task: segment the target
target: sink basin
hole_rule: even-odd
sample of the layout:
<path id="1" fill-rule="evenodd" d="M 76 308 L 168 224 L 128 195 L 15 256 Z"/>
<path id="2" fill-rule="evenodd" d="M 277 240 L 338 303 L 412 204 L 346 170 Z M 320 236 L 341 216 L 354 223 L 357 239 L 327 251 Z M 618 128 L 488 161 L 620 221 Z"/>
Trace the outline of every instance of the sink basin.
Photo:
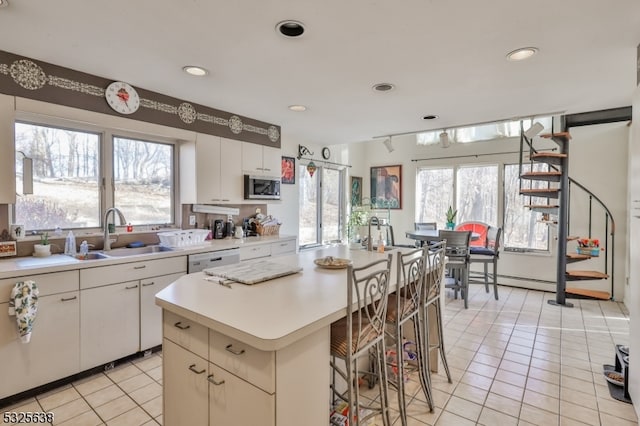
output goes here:
<path id="1" fill-rule="evenodd" d="M 86 255 L 87 256 L 76 255 L 75 258 L 79 260 L 90 260 L 107 259 L 109 256 L 101 252 L 91 252 Z"/>
<path id="2" fill-rule="evenodd" d="M 174 249 L 166 247 L 157 245 L 152 246 L 148 246 L 135 248 L 123 248 L 113 249 L 105 252 L 104 255 L 107 257 L 122 257 L 155 253 L 170 251 Z"/>

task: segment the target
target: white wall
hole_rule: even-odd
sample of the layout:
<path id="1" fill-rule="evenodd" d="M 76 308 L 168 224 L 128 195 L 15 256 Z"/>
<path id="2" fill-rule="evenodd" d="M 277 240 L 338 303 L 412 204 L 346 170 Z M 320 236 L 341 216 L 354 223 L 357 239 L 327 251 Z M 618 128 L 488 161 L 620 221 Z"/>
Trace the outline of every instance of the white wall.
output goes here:
<path id="1" fill-rule="evenodd" d="M 397 244 L 409 244 L 413 242 L 404 238 L 404 231 L 412 229 L 415 218 L 415 177 L 417 167 L 446 166 L 465 164 L 492 164 L 517 163 L 519 146 L 519 138 L 504 139 L 470 144 L 455 144 L 446 149 L 438 146 L 416 147 L 415 136 L 395 136 L 392 141 L 395 150 L 390 154 L 379 139 L 348 146 L 349 156 L 345 161 L 353 165 L 349 174 L 363 177 L 363 196 L 370 195 L 369 180 L 370 166 L 402 164 L 402 210 L 391 210 L 391 222 L 394 227 Z M 626 159 L 628 154 L 627 143 L 629 130 L 626 122 L 570 129 L 573 137 L 570 143 L 570 175 L 595 192 L 611 209 L 617 224 L 616 241 L 615 300 L 622 300 L 624 294 L 626 245 Z M 556 243 L 557 227 L 551 227 L 550 253 L 532 254 L 501 252 L 499 274 L 504 275 L 556 282 Z M 502 278 L 501 283 L 550 291 L 555 291 L 555 284 L 532 282 Z M 572 233 L 587 237 L 587 228 L 577 219 L 582 216 L 580 209 L 572 209 Z M 571 268 L 604 271 L 601 258 L 584 262 Z M 609 279 L 581 285 L 610 292 Z M 604 239 L 604 228 L 598 229 L 593 228 L 591 237 Z M 535 139 L 537 149 L 543 146 L 556 147 L 554 143 Z M 576 243 L 570 243 L 569 249 L 574 251 Z"/>

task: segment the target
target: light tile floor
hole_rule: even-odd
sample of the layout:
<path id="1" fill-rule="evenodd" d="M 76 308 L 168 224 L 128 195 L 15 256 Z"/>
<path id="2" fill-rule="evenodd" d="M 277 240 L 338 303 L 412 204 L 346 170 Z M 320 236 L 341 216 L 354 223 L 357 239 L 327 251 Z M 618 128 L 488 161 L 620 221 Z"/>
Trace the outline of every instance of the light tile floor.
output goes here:
<path id="1" fill-rule="evenodd" d="M 440 373 L 432 375 L 435 404 L 435 412 L 429 413 L 418 383 L 412 376 L 406 390 L 411 394 L 408 410 L 409 426 L 448 425 L 462 426 L 478 424 L 491 426 L 528 425 L 638 425 L 638 420 L 632 406 L 612 399 L 602 373 L 602 364 L 614 363 L 614 344 L 628 344 L 629 324 L 628 310 L 621 303 L 586 300 L 571 300 L 575 308 L 562 308 L 549 305 L 546 301 L 554 298 L 554 294 L 500 286 L 498 302 L 479 285 L 473 285 L 470 292 L 469 309 L 465 310 L 461 300 L 454 300 L 448 291 L 444 320 L 447 355 L 454 382 L 449 385 L 441 368 Z M 1 411 L 54 411 L 56 425 L 162 425 L 162 356 L 156 353 L 30 399 Z M 396 407 L 392 407 L 394 425 L 400 424 Z M 391 391 L 390 400 L 395 403 L 395 394 Z"/>

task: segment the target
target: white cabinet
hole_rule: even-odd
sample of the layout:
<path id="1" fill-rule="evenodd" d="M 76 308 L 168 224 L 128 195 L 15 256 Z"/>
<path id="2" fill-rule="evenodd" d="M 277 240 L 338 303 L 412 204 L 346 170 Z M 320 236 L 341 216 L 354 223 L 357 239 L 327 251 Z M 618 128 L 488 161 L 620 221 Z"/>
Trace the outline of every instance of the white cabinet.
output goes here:
<path id="1" fill-rule="evenodd" d="M 130 281 L 122 283 L 87 289 L 81 291 L 81 369 L 85 370 L 126 356 L 135 353 L 139 350 L 139 281 Z"/>
<path id="2" fill-rule="evenodd" d="M 278 256 L 282 255 L 295 254 L 296 250 L 296 239 L 285 239 L 274 242 L 266 242 L 246 247 L 240 247 L 240 260 L 242 261 L 260 258 Z"/>
<path id="3" fill-rule="evenodd" d="M 163 340 L 163 423 L 167 425 L 207 425 L 209 417 L 208 408 L 209 404 L 208 383 L 207 379 L 208 373 L 208 362 L 197 355 L 179 346 L 168 339 Z M 227 425 L 240 424 L 233 421 Z M 247 405 L 245 409 L 252 409 Z"/>
<path id="4" fill-rule="evenodd" d="M 275 176 L 277 177 L 281 176 L 281 149 L 267 146 L 244 142 L 242 142 L 242 170 L 246 173 Z"/>
<path id="5" fill-rule="evenodd" d="M 78 372 L 80 363 L 79 359 L 80 319 L 79 310 L 78 271 L 69 271 L 0 280 L 0 361 L 0 377 L 2 378 L 0 388 L 0 399 L 16 394 Z M 9 297 L 11 289 L 17 281 L 34 280 L 38 286 L 40 294 L 37 313 L 30 342 L 26 344 L 21 342 L 17 328 L 16 317 L 7 315 Z"/>
<path id="6" fill-rule="evenodd" d="M 250 425 L 275 426 L 275 395 L 267 393 L 210 362 L 208 379 L 209 385 L 209 425 Z"/>
<path id="7" fill-rule="evenodd" d="M 186 255 L 169 258 L 151 260 L 84 269 L 80 271 L 81 321 L 81 336 L 80 357 L 82 370 L 91 368 L 124 357 L 160 344 L 162 323 L 161 310 L 155 306 L 155 294 L 182 275 L 186 273 Z"/>
<path id="8" fill-rule="evenodd" d="M 0 94 L 0 135 L 3 135 L 0 139 L 0 150 L 3 154 L 0 158 L 0 181 L 3 185 L 0 185 L 0 204 L 15 204 L 16 200 L 16 187 L 15 158 L 14 124 L 15 118 L 14 101 L 14 97 L 2 94 Z M 22 193 L 22 189 L 18 188 L 18 192 Z M 17 158 L 22 159 L 21 154 Z"/>
<path id="9" fill-rule="evenodd" d="M 184 272 L 174 274 L 144 279 L 140 281 L 140 349 L 143 350 L 162 344 L 162 309 L 155 304 L 155 294 L 163 289 L 183 275 Z"/>
<path id="10" fill-rule="evenodd" d="M 241 166 L 242 148 L 242 142 L 205 134 L 198 134 L 195 141 L 183 142 L 180 146 L 180 166 L 181 202 L 185 204 L 238 203 L 242 202 L 243 194 L 243 182 Z"/>
<path id="11" fill-rule="evenodd" d="M 296 239 L 287 240 L 271 243 L 271 256 L 287 255 L 296 253 Z"/>

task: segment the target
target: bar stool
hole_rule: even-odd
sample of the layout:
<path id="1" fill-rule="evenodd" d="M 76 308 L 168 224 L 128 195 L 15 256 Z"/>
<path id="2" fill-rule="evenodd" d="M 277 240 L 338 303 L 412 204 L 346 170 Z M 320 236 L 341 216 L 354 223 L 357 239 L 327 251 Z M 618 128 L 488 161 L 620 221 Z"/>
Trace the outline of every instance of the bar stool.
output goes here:
<path id="1" fill-rule="evenodd" d="M 492 280 L 495 300 L 498 300 L 497 275 L 497 265 L 499 257 L 500 241 L 502 230 L 502 228 L 491 226 L 488 227 L 486 242 L 484 247 L 470 247 L 470 263 L 482 263 L 484 268 L 484 272 L 482 276 L 486 292 L 489 293 L 489 275 L 492 276 Z M 490 275 L 487 267 L 490 263 L 493 267 Z M 483 283 L 480 281 L 474 280 L 470 280 L 469 283 Z"/>
<path id="2" fill-rule="evenodd" d="M 429 262 L 426 274 L 426 295 L 421 318 L 422 322 L 422 329 L 425 335 L 424 341 L 428 343 L 429 349 L 425 355 L 427 371 L 431 372 L 430 359 L 431 350 L 438 349 L 449 384 L 452 380 L 446 356 L 444 345 L 441 292 L 445 266 L 446 240 L 429 245 Z M 429 328 L 429 318 L 428 311 L 432 305 L 435 311 L 432 317 L 437 323 L 436 331 L 437 335 L 436 343 L 432 344 Z"/>
<path id="3" fill-rule="evenodd" d="M 425 278 L 429 254 L 427 246 L 407 252 L 398 254 L 397 267 L 397 291 L 389 295 L 388 302 L 388 309 L 386 319 L 388 327 L 387 337 L 394 342 L 396 362 L 394 366 L 396 379 L 388 381 L 396 388 L 401 421 L 403 426 L 407 424 L 404 378 L 405 374 L 404 349 L 404 329 L 408 322 L 412 322 L 416 344 L 418 374 L 425 397 L 431 411 L 433 411 L 433 398 L 429 373 L 428 364 L 425 360 L 423 348 L 427 347 L 424 334 L 421 328 L 421 314 L 425 300 L 426 284 Z"/>
<path id="4" fill-rule="evenodd" d="M 451 231 L 439 230 L 439 236 L 440 240 L 446 240 L 446 250 L 445 252 L 448 260 L 446 267 L 450 274 L 444 287 L 454 289 L 454 296 L 456 297 L 459 290 L 463 299 L 465 309 L 468 309 L 468 288 L 469 266 L 469 244 L 471 231 Z"/>
<path id="5" fill-rule="evenodd" d="M 385 258 L 354 269 L 350 264 L 347 269 L 348 284 L 346 317 L 331 324 L 331 366 L 333 371 L 331 388 L 334 396 L 344 401 L 348 404 L 348 421 L 350 426 L 357 425 L 381 413 L 384 426 L 391 426 L 388 399 L 388 383 L 385 365 L 385 320 L 387 313 L 390 271 L 392 260 L 392 253 Z M 368 382 L 377 381 L 380 400 L 378 407 L 366 404 L 361 401 L 358 383 L 360 374 L 373 376 Z M 374 372 L 358 370 L 358 358 L 373 356 Z M 346 382 L 346 390 L 342 393 L 336 389 L 335 376 L 337 372 Z M 361 418 L 360 409 L 368 409 L 372 412 Z M 344 360 L 344 369 L 337 364 L 336 359 Z"/>

